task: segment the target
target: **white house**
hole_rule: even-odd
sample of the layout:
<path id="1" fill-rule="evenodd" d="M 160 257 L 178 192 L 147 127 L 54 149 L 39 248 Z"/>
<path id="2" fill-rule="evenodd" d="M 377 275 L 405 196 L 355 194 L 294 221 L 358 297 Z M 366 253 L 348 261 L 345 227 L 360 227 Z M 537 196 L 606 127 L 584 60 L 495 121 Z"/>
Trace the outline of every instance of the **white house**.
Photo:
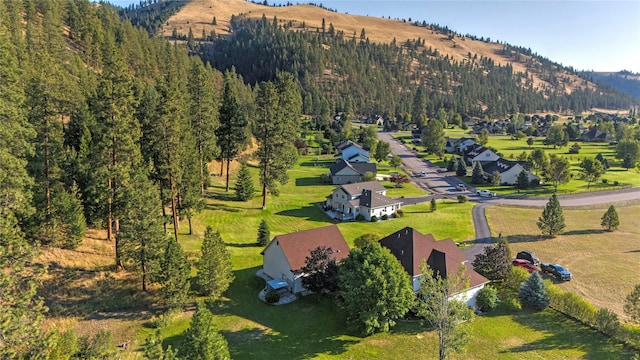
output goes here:
<path id="1" fill-rule="evenodd" d="M 377 165 L 373 163 L 363 162 L 357 162 L 351 163 L 339 158 L 334 165 L 331 166 L 329 175 L 333 184 L 339 185 L 343 184 L 354 183 L 362 181 L 365 173 L 370 172 L 375 175 L 377 172 Z"/>
<path id="2" fill-rule="evenodd" d="M 480 161 L 486 178 L 492 175 L 497 170 L 501 176 L 500 184 L 511 185 L 516 184 L 519 175 L 523 170 L 527 175 L 529 182 L 535 180 L 540 181 L 539 177 L 533 174 L 520 163 L 515 161 L 512 161 L 501 158 L 495 161 Z"/>
<path id="3" fill-rule="evenodd" d="M 490 281 L 466 265 L 467 259 L 461 251 L 451 239 L 436 241 L 432 234 L 424 235 L 410 227 L 406 227 L 380 240 L 381 246 L 386 247 L 400 262 L 406 271 L 411 277 L 414 291 L 418 291 L 420 287 L 419 279 L 422 275 L 420 265 L 424 261 L 433 269 L 435 273 L 446 278 L 447 274 L 457 273 L 461 264 L 467 266 L 464 274 L 468 279 L 468 286 L 455 293 L 451 297 L 464 301 L 469 307 L 474 307 L 478 292 Z"/>
<path id="4" fill-rule="evenodd" d="M 402 201 L 390 198 L 386 196 L 386 188 L 376 181 L 371 181 L 351 184 L 345 184 L 335 189 L 326 199 L 325 207 L 335 212 L 338 217 L 342 220 L 353 220 L 359 215 L 363 216 L 364 220 L 370 221 L 373 216 L 380 219 L 385 215 L 390 216 L 394 214 L 397 210 L 401 208 Z"/>
<path id="5" fill-rule="evenodd" d="M 293 293 L 298 293 L 304 291 L 301 279 L 305 274 L 300 270 L 305 266 L 306 257 L 310 256 L 310 252 L 320 246 L 325 246 L 332 249 L 334 259 L 338 262 L 348 256 L 349 252 L 349 247 L 341 233 L 336 225 L 331 225 L 324 227 L 275 236 L 274 238 L 261 253 L 263 256 L 263 273 L 272 279 L 286 281 L 288 290 Z"/>
<path id="6" fill-rule="evenodd" d="M 464 153 L 465 149 L 472 146 L 476 144 L 476 140 L 473 138 L 468 138 L 464 137 L 460 138 L 453 138 L 445 137 L 446 141 L 445 146 L 445 152 L 449 153 L 460 154 Z"/>
<path id="7" fill-rule="evenodd" d="M 474 162 L 479 161 L 496 161 L 501 158 L 501 157 L 492 150 L 484 147 L 480 145 L 476 145 L 471 147 L 470 147 L 466 154 L 467 160 L 473 164 Z"/>
<path id="8" fill-rule="evenodd" d="M 336 148 L 338 152 L 337 157 L 351 163 L 358 162 L 370 162 L 370 156 L 368 151 L 363 149 L 361 146 L 351 141 L 347 141 L 336 145 Z"/>

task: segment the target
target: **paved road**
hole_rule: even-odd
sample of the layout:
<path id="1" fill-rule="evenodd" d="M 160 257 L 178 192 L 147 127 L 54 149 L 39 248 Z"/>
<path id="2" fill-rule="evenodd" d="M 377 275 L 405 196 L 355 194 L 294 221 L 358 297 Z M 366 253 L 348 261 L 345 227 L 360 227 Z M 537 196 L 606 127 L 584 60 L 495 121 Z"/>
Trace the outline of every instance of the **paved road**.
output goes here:
<path id="1" fill-rule="evenodd" d="M 378 139 L 390 143 L 392 154 L 400 156 L 406 169 L 410 169 L 414 174 L 423 172 L 427 175 L 423 177 L 413 177 L 412 181 L 420 187 L 430 191 L 433 195 L 427 196 L 403 199 L 406 205 L 429 201 L 434 197 L 439 198 L 460 194 L 454 187 L 460 182 L 453 174 L 449 173 L 426 160 L 418 158 L 415 151 L 393 138 L 392 133 L 386 132 L 378 132 Z M 476 239 L 475 245 L 463 251 L 469 260 L 473 260 L 477 254 L 481 253 L 484 247 L 492 243 L 490 230 L 485 215 L 485 207 L 491 205 L 516 205 L 521 206 L 544 207 L 548 201 L 548 197 L 515 197 L 499 196 L 495 198 L 483 198 L 475 195 L 475 189 L 472 188 L 463 193 L 472 201 L 479 203 L 473 207 L 472 216 L 474 223 Z M 578 206 L 607 204 L 640 200 L 640 187 L 618 190 L 594 192 L 560 196 L 559 199 L 562 206 Z"/>

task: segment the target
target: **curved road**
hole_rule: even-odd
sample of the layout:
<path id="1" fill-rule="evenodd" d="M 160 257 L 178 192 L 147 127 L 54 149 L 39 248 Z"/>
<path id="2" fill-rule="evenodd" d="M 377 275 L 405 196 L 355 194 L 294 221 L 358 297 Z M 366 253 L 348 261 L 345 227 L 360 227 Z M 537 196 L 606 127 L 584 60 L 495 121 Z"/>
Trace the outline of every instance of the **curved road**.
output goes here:
<path id="1" fill-rule="evenodd" d="M 413 204 L 430 200 L 434 197 L 440 198 L 453 194 L 461 193 L 455 190 L 455 185 L 460 182 L 453 174 L 449 173 L 426 160 L 418 158 L 416 152 L 392 137 L 392 133 L 386 132 L 378 132 L 378 138 L 390 144 L 392 154 L 400 156 L 407 171 L 416 174 L 424 172 L 425 176 L 411 178 L 414 183 L 425 190 L 430 191 L 433 195 L 421 197 L 404 199 L 406 204 Z M 545 206 L 548 201 L 548 197 L 499 197 L 487 199 L 475 195 L 475 189 L 471 188 L 465 194 L 473 201 L 478 202 L 472 210 L 476 239 L 475 245 L 462 251 L 469 260 L 474 260 L 475 256 L 483 251 L 484 247 L 492 243 L 491 234 L 485 214 L 485 207 L 492 205 L 511 205 L 541 207 Z M 627 201 L 640 200 L 640 187 L 618 190 L 594 192 L 570 195 L 560 196 L 559 199 L 562 206 L 581 206 L 597 204 L 608 204 Z"/>

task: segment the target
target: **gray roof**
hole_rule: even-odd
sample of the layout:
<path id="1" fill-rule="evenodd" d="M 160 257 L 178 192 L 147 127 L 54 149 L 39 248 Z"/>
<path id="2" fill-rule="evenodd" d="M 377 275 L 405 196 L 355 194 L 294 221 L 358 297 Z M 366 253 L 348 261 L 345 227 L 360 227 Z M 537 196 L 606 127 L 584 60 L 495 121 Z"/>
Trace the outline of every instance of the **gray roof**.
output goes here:
<path id="1" fill-rule="evenodd" d="M 362 182 L 358 183 L 348 184 L 341 185 L 341 187 L 345 192 L 351 196 L 358 196 L 362 194 L 363 190 L 370 190 L 374 192 L 382 192 L 386 190 L 386 189 L 383 185 L 376 181 L 371 181 L 367 182 Z"/>
<path id="2" fill-rule="evenodd" d="M 377 173 L 377 165 L 373 163 L 357 162 L 350 163 L 342 159 L 338 159 L 335 164 L 330 167 L 330 173 L 333 175 L 337 174 L 340 171 L 347 167 L 353 169 L 357 174 L 363 175 L 367 172 Z"/>
<path id="3" fill-rule="evenodd" d="M 496 161 L 480 161 L 483 171 L 488 174 L 492 174 L 494 171 L 498 171 L 499 173 L 503 173 L 507 171 L 515 166 L 519 164 L 526 170 L 526 166 L 518 162 L 508 160 L 501 158 Z"/>
<path id="4" fill-rule="evenodd" d="M 368 208 L 372 209 L 391 205 L 400 204 L 401 201 L 394 199 L 388 197 L 365 189 L 360 197 L 360 206 L 368 207 Z"/>

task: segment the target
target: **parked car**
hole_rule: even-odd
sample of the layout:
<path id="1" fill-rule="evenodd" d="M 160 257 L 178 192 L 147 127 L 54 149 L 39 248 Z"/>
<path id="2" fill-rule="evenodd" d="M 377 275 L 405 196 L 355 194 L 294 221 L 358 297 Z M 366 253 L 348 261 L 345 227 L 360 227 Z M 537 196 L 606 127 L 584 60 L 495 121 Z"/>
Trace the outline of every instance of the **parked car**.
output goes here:
<path id="1" fill-rule="evenodd" d="M 482 189 L 484 190 L 478 190 L 477 189 L 476 194 L 483 197 L 495 197 L 497 194 L 494 192 L 488 191 L 490 190 L 486 190 Z"/>
<path id="2" fill-rule="evenodd" d="M 464 184 L 461 183 L 456 185 L 456 189 L 460 191 L 466 191 L 467 189 L 465 184 Z"/>
<path id="3" fill-rule="evenodd" d="M 516 258 L 517 259 L 521 259 L 525 260 L 529 262 L 533 265 L 535 266 L 539 266 L 540 264 L 540 260 L 535 256 L 533 252 L 524 250 L 526 251 L 521 251 L 517 253 Z"/>
<path id="4" fill-rule="evenodd" d="M 545 273 L 555 276 L 559 280 L 564 281 L 568 281 L 572 279 L 572 274 L 567 269 L 562 266 L 558 264 L 542 263 L 541 266 L 541 270 Z"/>
<path id="5" fill-rule="evenodd" d="M 511 262 L 513 266 L 521 267 L 525 269 L 530 273 L 537 272 L 538 268 L 526 260 L 522 259 L 515 259 Z"/>

